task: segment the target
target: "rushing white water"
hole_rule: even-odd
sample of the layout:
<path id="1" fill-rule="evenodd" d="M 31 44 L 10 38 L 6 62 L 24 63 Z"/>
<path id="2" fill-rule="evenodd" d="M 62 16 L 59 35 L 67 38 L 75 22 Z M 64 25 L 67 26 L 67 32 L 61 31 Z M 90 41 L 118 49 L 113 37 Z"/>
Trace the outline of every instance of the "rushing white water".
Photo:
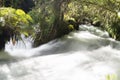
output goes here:
<path id="1" fill-rule="evenodd" d="M 108 33 L 100 30 L 92 26 L 81 25 L 80 28 L 81 31 L 75 32 L 73 32 L 60 39 L 55 40 L 36 48 L 31 48 L 31 42 L 27 41 L 30 39 L 25 39 L 26 47 L 26 49 L 20 41 L 16 46 L 17 47 L 12 46 L 10 43 L 6 45 L 6 54 L 5 52 L 1 52 L 0 71 L 0 80 L 108 80 L 105 78 L 112 78 L 109 80 L 119 80 L 120 72 L 120 42 L 114 40 L 110 38 L 109 37 Z"/>

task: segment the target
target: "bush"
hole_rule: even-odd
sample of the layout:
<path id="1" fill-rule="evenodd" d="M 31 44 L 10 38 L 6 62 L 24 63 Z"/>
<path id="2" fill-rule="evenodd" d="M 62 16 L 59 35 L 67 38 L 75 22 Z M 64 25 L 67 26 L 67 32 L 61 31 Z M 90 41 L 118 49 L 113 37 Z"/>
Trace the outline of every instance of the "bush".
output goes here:
<path id="1" fill-rule="evenodd" d="M 7 8 L 4 7 L 0 8 L 0 27 L 2 28 L 6 28 L 4 27 L 8 28 L 7 27 L 14 30 L 14 34 L 18 33 L 22 34 L 20 33 L 25 33 L 26 29 L 29 25 L 29 23 L 32 23 L 33 21 L 31 17 L 29 16 L 31 15 L 26 14 L 23 10 L 19 9 L 9 8 L 11 7 Z"/>
<path id="2" fill-rule="evenodd" d="M 32 33 L 33 29 L 30 25 L 33 21 L 31 17 L 29 16 L 31 15 L 26 14 L 23 10 L 19 9 L 15 9 L 10 7 L 1 7 L 0 10 L 0 41 L 4 40 L 3 41 L 5 42 L 10 40 L 10 38 L 20 39 L 21 34 L 23 34 L 27 36 Z"/>

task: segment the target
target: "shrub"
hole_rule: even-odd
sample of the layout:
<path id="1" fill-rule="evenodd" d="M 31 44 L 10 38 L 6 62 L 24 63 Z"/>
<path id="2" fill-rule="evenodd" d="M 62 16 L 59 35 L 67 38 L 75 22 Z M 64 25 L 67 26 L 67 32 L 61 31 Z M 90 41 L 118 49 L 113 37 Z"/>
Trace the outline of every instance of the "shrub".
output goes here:
<path id="1" fill-rule="evenodd" d="M 0 40 L 1 38 L 0 42 L 1 40 L 5 40 L 4 42 L 8 41 L 11 39 L 9 38 L 20 39 L 22 33 L 23 34 L 27 36 L 33 32 L 30 31 L 33 31 L 32 25 L 31 27 L 30 25 L 33 21 L 30 15 L 26 14 L 23 10 L 19 9 L 15 9 L 10 7 L 1 7 L 0 10 Z"/>

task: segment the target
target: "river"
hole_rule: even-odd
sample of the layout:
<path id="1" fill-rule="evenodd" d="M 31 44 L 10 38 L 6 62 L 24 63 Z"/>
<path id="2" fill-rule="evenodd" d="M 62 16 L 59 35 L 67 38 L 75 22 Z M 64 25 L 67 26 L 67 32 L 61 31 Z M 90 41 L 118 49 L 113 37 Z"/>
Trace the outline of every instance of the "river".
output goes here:
<path id="1" fill-rule="evenodd" d="M 120 78 L 120 42 L 110 38 L 107 32 L 99 29 L 92 26 L 81 25 L 80 27 L 80 31 L 73 32 L 59 39 L 54 40 L 50 42 L 36 48 L 31 48 L 32 41 L 30 38 L 26 39 L 24 39 L 25 44 L 22 43 L 24 42 L 19 41 L 14 47 L 11 42 L 7 43 L 6 46 L 5 52 L 1 52 L 0 60 L 0 80 L 119 80 Z"/>

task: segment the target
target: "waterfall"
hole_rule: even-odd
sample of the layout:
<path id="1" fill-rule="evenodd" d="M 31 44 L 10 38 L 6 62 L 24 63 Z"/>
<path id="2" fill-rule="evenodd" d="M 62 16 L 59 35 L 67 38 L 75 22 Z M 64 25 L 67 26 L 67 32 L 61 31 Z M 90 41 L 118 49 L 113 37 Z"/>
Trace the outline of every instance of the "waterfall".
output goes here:
<path id="1" fill-rule="evenodd" d="M 6 57 L 0 57 L 1 60 L 0 65 L 0 80 L 108 80 L 110 77 L 110 80 L 119 80 L 120 72 L 120 42 L 113 39 L 109 37 L 109 34 L 105 31 L 103 31 L 95 27 L 86 25 L 80 25 L 80 30 L 78 31 L 72 32 L 68 35 L 66 35 L 63 37 L 59 39 L 54 40 L 38 47 L 36 48 L 32 48 L 31 46 L 32 42 L 33 41 L 28 38 L 27 39 L 23 36 L 24 41 L 26 45 L 26 48 L 25 46 L 21 41 L 19 42 L 14 46 L 10 43 L 6 44 L 6 48 L 5 52 L 1 52 L 1 55 L 3 55 Z"/>

